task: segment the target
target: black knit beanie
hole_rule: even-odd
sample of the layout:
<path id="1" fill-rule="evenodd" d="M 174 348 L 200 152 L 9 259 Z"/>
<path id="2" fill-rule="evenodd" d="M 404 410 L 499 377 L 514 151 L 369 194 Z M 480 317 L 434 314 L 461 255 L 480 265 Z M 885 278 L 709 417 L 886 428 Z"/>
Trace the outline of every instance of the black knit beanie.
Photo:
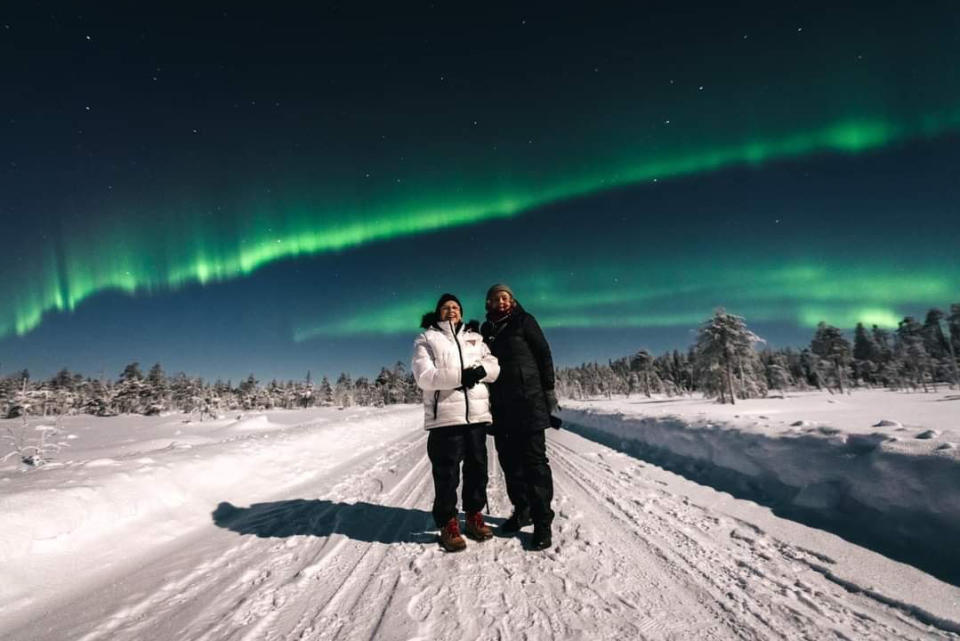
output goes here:
<path id="1" fill-rule="evenodd" d="M 441 318 L 440 317 L 440 308 L 447 302 L 452 300 L 457 303 L 460 308 L 461 312 L 461 318 L 463 315 L 463 307 L 459 299 L 454 295 L 450 293 L 444 293 L 439 299 L 435 307 L 435 314 L 437 319 Z"/>

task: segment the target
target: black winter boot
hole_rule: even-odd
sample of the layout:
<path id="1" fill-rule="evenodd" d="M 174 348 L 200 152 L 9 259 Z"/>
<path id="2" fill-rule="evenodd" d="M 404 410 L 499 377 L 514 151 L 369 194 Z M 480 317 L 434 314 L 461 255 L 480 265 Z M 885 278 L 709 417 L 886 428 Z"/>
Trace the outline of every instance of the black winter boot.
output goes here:
<path id="1" fill-rule="evenodd" d="M 505 534 L 513 534 L 519 531 L 523 527 L 531 524 L 532 522 L 529 511 L 524 510 L 522 511 L 515 511 L 499 528 L 500 533 Z"/>
<path id="2" fill-rule="evenodd" d="M 552 540 L 551 525 L 535 525 L 534 532 L 530 544 L 530 549 L 536 551 L 546 550 L 552 546 Z"/>

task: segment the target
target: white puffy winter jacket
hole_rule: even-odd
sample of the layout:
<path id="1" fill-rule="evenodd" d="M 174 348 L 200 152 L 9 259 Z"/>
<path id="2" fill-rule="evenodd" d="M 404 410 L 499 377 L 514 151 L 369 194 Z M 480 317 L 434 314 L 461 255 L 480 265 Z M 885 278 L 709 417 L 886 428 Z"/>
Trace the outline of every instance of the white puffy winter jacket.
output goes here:
<path id="1" fill-rule="evenodd" d="M 425 415 L 425 429 L 447 426 L 486 423 L 492 422 L 488 388 L 484 383 L 493 383 L 499 375 L 500 368 L 497 360 L 492 354 L 479 333 L 462 325 L 457 332 L 449 321 L 438 321 L 437 325 L 430 326 L 415 340 L 412 364 L 412 369 L 417 385 L 422 390 Z M 478 365 L 482 365 L 487 375 L 469 390 L 464 390 L 461 385 L 461 371 Z"/>

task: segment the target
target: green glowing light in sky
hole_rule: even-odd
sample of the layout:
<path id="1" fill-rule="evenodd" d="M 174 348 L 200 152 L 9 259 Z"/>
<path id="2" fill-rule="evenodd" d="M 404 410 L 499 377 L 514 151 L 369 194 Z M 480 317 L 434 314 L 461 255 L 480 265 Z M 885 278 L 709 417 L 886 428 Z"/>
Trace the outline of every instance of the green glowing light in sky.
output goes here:
<path id="1" fill-rule="evenodd" d="M 39 262 L 0 283 L 0 336 L 23 335 L 38 326 L 46 312 L 71 310 L 98 292 L 116 290 L 132 294 L 179 288 L 194 283 L 204 284 L 242 277 L 274 261 L 343 250 L 373 242 L 521 215 L 551 202 L 588 195 L 623 186 L 714 171 L 737 165 L 753 165 L 825 152 L 858 153 L 917 139 L 933 137 L 960 129 L 960 110 L 942 114 L 926 114 L 912 122 L 875 118 L 838 119 L 801 132 L 668 153 L 655 153 L 589 165 L 591 170 L 517 179 L 509 189 L 493 178 L 481 175 L 468 190 L 431 187 L 420 199 L 387 196 L 369 201 L 344 201 L 305 210 L 297 207 L 254 215 L 229 233 L 182 215 L 161 218 L 156 225 L 99 221 L 64 238 L 60 255 L 47 252 Z M 852 291 L 841 283 L 818 277 L 806 280 L 805 298 L 811 300 L 848 299 Z M 916 279 L 887 287 L 884 291 L 897 298 L 899 288 L 928 287 L 940 291 L 944 283 Z M 650 292 L 597 291 L 583 296 L 642 298 Z M 390 331 L 395 321 L 383 320 L 365 331 Z M 775 292 L 758 290 L 755 298 L 775 298 Z M 634 325 L 649 321 L 648 315 L 630 322 Z M 568 317 L 570 326 L 586 316 Z M 877 305 L 892 299 L 863 301 Z"/>
<path id="2" fill-rule="evenodd" d="M 564 271 L 560 265 L 541 266 L 545 271 L 536 274 L 520 273 L 511 281 L 520 301 L 537 316 L 543 327 L 560 329 L 597 328 L 697 327 L 719 304 L 746 316 L 749 322 L 782 322 L 813 329 L 821 320 L 842 328 L 852 328 L 857 322 L 894 329 L 907 313 L 916 315 L 924 311 L 910 308 L 915 305 L 944 306 L 960 292 L 960 273 L 945 274 L 934 266 L 903 273 L 893 268 L 858 268 L 843 264 L 790 264 L 783 266 L 757 264 L 751 271 L 710 266 L 685 266 L 682 279 L 651 272 L 649 266 L 639 263 L 631 266 L 594 264 L 590 288 L 572 286 L 555 275 Z M 363 334 L 393 335 L 415 333 L 421 314 L 430 309 L 439 292 L 420 292 L 409 297 L 410 302 L 388 306 L 376 305 L 325 323 L 299 328 L 294 335 L 296 341 Z M 481 315 L 484 284 L 478 283 L 458 291 L 468 317 Z M 653 287 L 644 285 L 645 280 L 659 283 Z M 613 284 L 615 273 L 624 282 Z"/>

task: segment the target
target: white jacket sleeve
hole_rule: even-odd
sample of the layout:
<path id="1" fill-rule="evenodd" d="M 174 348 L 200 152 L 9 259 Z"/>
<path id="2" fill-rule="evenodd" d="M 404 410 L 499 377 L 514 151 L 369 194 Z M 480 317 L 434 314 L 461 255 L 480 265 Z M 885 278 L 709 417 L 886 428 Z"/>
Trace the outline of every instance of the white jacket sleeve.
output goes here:
<path id="1" fill-rule="evenodd" d="M 498 379 L 500 372 L 500 368 L 498 360 L 491 352 L 486 343 L 481 343 L 481 363 L 487 375 L 480 381 L 486 383 L 493 383 Z"/>
<path id="2" fill-rule="evenodd" d="M 460 377 L 461 373 L 459 370 L 453 371 L 442 370 L 438 369 L 430 346 L 424 335 L 421 334 L 414 342 L 414 351 L 412 361 L 412 369 L 415 380 L 419 388 L 425 391 L 431 391 L 455 389 L 461 385 Z"/>

